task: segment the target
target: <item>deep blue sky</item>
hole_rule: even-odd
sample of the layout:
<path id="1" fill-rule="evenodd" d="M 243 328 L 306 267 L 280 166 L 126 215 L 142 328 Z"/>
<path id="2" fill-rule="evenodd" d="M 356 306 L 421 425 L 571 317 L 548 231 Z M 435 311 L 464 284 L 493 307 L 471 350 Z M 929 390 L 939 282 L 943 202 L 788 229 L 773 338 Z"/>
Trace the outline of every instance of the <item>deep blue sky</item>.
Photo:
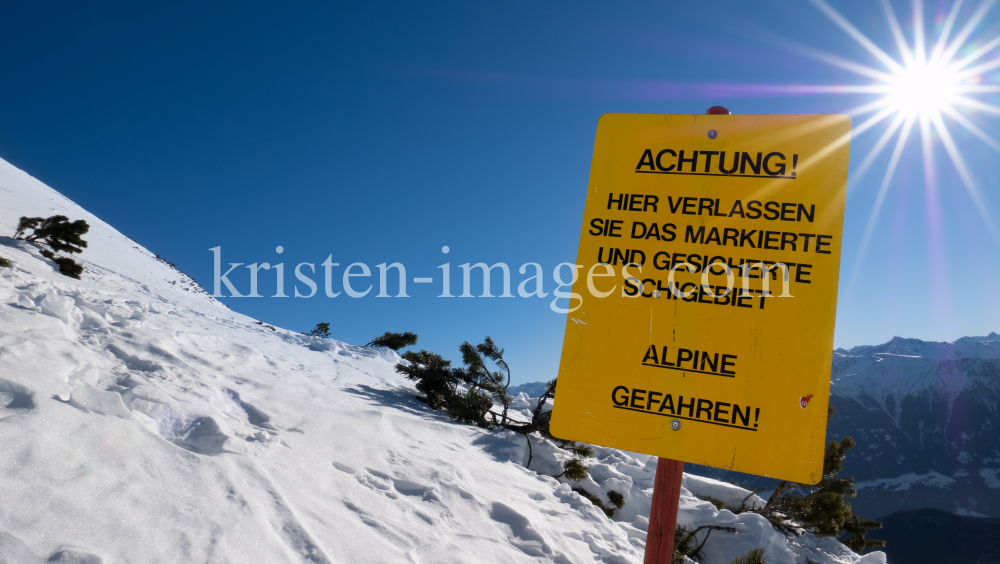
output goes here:
<path id="1" fill-rule="evenodd" d="M 597 117 L 608 112 L 702 113 L 709 105 L 724 104 L 736 113 L 837 113 L 871 99 L 855 95 L 772 96 L 705 84 L 859 84 L 865 80 L 774 45 L 772 33 L 875 66 L 877 62 L 808 2 L 623 3 L 535 2 L 295 4 L 265 3 L 18 3 L 0 6 L 0 49 L 5 53 L 0 92 L 0 156 L 47 183 L 212 289 L 212 247 L 222 246 L 225 262 L 285 262 L 288 294 L 298 262 L 321 263 L 330 253 L 339 264 L 403 262 L 410 276 L 436 276 L 435 285 L 409 286 L 410 299 L 362 298 L 226 299 L 233 310 L 300 332 L 328 320 L 337 339 L 360 344 L 387 330 L 419 332 L 420 345 L 455 359 L 459 342 L 491 335 L 508 351 L 516 382 L 549 379 L 556 373 L 565 317 L 549 311 L 549 299 L 439 299 L 440 263 L 451 261 L 455 291 L 461 262 L 504 261 L 514 269 L 532 260 L 547 269 L 575 257 Z M 929 236 L 919 142 L 913 138 L 891 188 L 857 285 L 847 287 L 887 154 L 848 197 L 836 346 L 875 344 L 896 335 L 941 340 L 998 330 L 1000 252 L 938 145 L 942 231 Z M 979 179 L 991 214 L 998 217 L 998 154 L 956 127 L 955 138 Z M 834 6 L 895 57 L 884 15 L 874 3 L 838 2 Z M 995 9 L 972 35 L 980 44 L 1000 34 L 1000 9 Z M 852 166 L 856 166 L 882 130 L 877 127 L 852 145 Z M 988 132 L 1000 137 L 1000 118 L 983 113 L 966 114 Z M 943 5 L 927 4 L 929 34 L 941 21 Z M 901 18 L 909 18 L 909 3 L 895 4 Z M 261 294 L 274 289 L 262 272 Z"/>

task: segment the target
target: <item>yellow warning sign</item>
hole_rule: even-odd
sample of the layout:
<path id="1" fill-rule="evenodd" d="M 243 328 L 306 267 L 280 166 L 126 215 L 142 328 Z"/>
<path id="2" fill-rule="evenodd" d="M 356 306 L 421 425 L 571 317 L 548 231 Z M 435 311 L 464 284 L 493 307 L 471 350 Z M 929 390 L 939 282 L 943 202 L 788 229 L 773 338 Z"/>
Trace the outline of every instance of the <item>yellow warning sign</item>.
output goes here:
<path id="1" fill-rule="evenodd" d="M 822 472 L 851 129 L 850 118 L 840 115 L 666 115 L 606 114 L 599 121 L 577 260 L 578 272 L 567 322 L 551 428 L 555 436 L 689 462 L 805 483 L 819 482 Z"/>

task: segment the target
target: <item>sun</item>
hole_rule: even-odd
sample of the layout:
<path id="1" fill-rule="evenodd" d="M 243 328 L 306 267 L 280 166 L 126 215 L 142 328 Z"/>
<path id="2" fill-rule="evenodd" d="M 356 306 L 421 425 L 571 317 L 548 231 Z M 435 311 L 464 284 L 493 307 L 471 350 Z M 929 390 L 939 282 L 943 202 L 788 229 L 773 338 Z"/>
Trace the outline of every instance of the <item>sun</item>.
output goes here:
<path id="1" fill-rule="evenodd" d="M 885 102 L 887 107 L 906 116 L 923 116 L 927 117 L 950 111 L 954 108 L 962 91 L 960 74 L 942 63 L 924 63 L 911 66 L 898 70 L 886 84 Z"/>
<path id="2" fill-rule="evenodd" d="M 786 43 L 797 52 L 862 77 L 860 83 L 790 87 L 789 92 L 854 94 L 866 97 L 868 102 L 845 111 L 856 121 L 851 136 L 855 139 L 869 131 L 881 131 L 881 135 L 851 174 L 848 190 L 856 186 L 887 149 L 890 156 L 875 198 L 848 285 L 852 287 L 858 276 L 881 209 L 911 134 L 919 138 L 928 214 L 927 230 L 930 241 L 941 241 L 942 233 L 936 210 L 940 209 L 936 148 L 942 148 L 995 243 L 1000 247 L 1000 231 L 990 214 L 979 183 L 965 160 L 951 130 L 962 128 L 990 149 L 1000 153 L 1000 143 L 977 124 L 987 119 L 1000 117 L 1000 107 L 994 103 L 1000 93 L 996 78 L 1000 65 L 1000 37 L 984 37 L 975 33 L 997 0 L 982 0 L 976 7 L 968 6 L 961 0 L 953 0 L 946 14 L 940 11 L 930 27 L 937 37 L 928 37 L 923 0 L 912 0 L 910 24 L 905 32 L 889 0 L 882 0 L 881 5 L 895 45 L 884 48 L 875 43 L 824 0 L 808 0 L 814 6 L 865 50 L 870 57 L 869 62 L 859 62 L 801 44 Z"/>

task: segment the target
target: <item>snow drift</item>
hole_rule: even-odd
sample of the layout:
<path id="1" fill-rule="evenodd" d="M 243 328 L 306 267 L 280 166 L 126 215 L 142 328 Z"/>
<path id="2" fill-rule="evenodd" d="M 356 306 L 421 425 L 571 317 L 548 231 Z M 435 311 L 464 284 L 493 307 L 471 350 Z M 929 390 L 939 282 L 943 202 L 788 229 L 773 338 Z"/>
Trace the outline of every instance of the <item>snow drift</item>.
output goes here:
<path id="1" fill-rule="evenodd" d="M 394 372 L 395 352 L 309 337 L 263 325 L 214 301 L 193 281 L 67 199 L 7 163 L 0 160 L 0 234 L 13 234 L 18 217 L 61 214 L 90 222 L 89 247 L 78 260 L 86 269 L 81 282 L 62 276 L 31 244 L 0 236 L 0 254 L 14 263 L 0 273 L 0 562 L 457 562 L 641 562 L 655 458 L 597 447 L 589 479 L 578 486 L 602 498 L 611 490 L 624 494 L 628 504 L 611 519 L 563 482 L 543 474 L 561 456 L 557 448 L 544 449 L 530 470 L 525 468 L 526 449 L 520 438 L 457 424 L 415 400 L 412 385 Z M 720 511 L 694 494 L 725 500 L 745 497 L 749 491 L 690 474 L 685 479 L 680 521 L 691 526 L 710 523 L 737 527 L 738 534 L 715 532 L 705 546 L 705 562 L 727 562 L 748 549 L 765 546 L 775 563 L 884 563 L 882 552 L 859 557 L 832 539 L 780 536 L 760 516 Z M 529 409 L 533 401 L 522 394 L 518 406 Z"/>

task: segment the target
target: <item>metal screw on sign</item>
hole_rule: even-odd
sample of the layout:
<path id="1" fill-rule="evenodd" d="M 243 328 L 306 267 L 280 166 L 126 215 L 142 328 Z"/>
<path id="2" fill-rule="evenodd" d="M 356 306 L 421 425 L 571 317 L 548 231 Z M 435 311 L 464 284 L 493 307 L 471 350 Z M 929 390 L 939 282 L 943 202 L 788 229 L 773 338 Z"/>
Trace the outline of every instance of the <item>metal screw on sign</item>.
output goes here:
<path id="1" fill-rule="evenodd" d="M 672 560 L 674 539 L 681 486 L 682 482 L 684 462 L 659 457 L 654 482 L 654 487 L 643 564 L 670 564 Z M 706 115 L 730 115 L 731 111 L 721 106 L 713 106 L 707 110 Z M 679 420 L 672 420 L 671 429 L 677 430 L 681 427 Z"/>
<path id="2" fill-rule="evenodd" d="M 717 136 L 717 131 L 713 129 L 714 130 L 709 130 L 707 135 L 709 139 L 715 139 Z"/>

